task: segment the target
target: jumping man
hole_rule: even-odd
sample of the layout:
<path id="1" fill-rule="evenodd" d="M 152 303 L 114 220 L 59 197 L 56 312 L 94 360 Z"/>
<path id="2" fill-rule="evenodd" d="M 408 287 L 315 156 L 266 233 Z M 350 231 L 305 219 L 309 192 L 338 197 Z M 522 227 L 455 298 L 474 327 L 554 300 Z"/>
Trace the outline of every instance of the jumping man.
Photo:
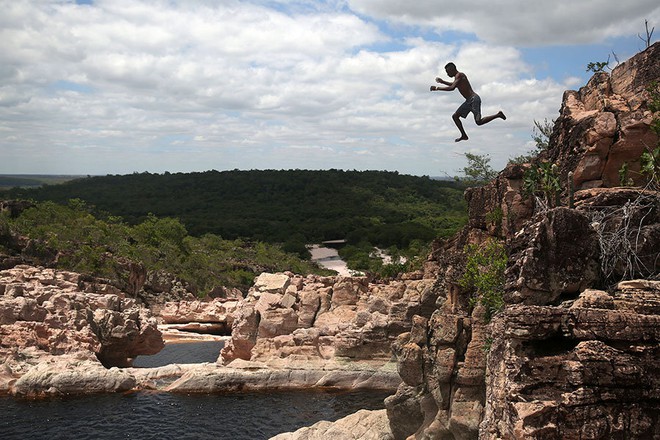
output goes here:
<path id="1" fill-rule="evenodd" d="M 454 63 L 450 62 L 444 67 L 448 76 L 454 78 L 453 82 L 445 81 L 438 76 L 434 81 L 445 85 L 448 87 L 433 86 L 429 87 L 431 91 L 452 91 L 457 88 L 466 101 L 455 111 L 452 117 L 462 136 L 454 140 L 457 142 L 464 140 L 468 140 L 468 137 L 459 118 L 466 118 L 470 111 L 473 113 L 476 124 L 480 126 L 485 124 L 497 118 L 506 119 L 506 115 L 501 111 L 494 115 L 488 116 L 482 118 L 481 113 L 481 98 L 475 93 L 470 84 L 467 77 L 464 73 L 458 71 Z"/>

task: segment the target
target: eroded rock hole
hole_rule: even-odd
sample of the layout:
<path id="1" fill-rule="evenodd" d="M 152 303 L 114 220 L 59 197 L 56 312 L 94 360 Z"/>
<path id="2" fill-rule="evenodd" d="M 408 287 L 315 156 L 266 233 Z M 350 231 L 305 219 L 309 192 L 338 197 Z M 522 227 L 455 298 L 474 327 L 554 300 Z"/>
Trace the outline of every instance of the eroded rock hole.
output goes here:
<path id="1" fill-rule="evenodd" d="M 575 349 L 580 341 L 578 339 L 567 337 L 562 334 L 554 334 L 543 340 L 528 341 L 523 345 L 537 357 L 551 356 L 555 356 L 568 353 Z"/>

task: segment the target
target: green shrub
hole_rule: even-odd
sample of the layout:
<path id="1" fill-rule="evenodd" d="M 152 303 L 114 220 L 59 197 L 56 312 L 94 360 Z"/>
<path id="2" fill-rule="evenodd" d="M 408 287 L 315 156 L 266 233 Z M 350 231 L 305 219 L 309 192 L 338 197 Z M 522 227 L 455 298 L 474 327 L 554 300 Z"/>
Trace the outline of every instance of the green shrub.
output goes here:
<path id="1" fill-rule="evenodd" d="M 504 246 L 498 240 L 492 239 L 480 245 L 471 244 L 466 246 L 464 250 L 467 258 L 465 271 L 458 284 L 470 293 L 473 306 L 477 302 L 481 303 L 486 309 L 486 319 L 490 320 L 493 315 L 503 308 L 504 304 L 503 295 L 505 279 L 504 274 L 508 259 Z"/>
<path id="2" fill-rule="evenodd" d="M 529 196 L 536 196 L 541 198 L 549 208 L 555 207 L 559 205 L 559 196 L 561 189 L 560 178 L 558 168 L 556 165 L 550 162 L 541 162 L 540 164 L 533 166 L 526 171 L 523 178 L 523 193 Z"/>
<path id="3" fill-rule="evenodd" d="M 656 147 L 653 151 L 649 150 L 643 152 L 640 158 L 640 164 L 641 166 L 640 173 L 646 177 L 648 181 L 652 186 L 657 187 L 660 182 L 660 147 Z"/>
<path id="4" fill-rule="evenodd" d="M 652 149 L 648 147 L 642 154 L 640 158 L 641 169 L 640 170 L 641 174 L 645 176 L 654 188 L 660 187 L 660 141 L 659 145 Z M 646 88 L 650 96 L 649 103 L 649 109 L 654 113 L 654 117 L 651 123 L 651 128 L 658 137 L 660 137 L 660 82 L 654 81 Z"/>
<path id="5" fill-rule="evenodd" d="M 470 153 L 463 153 L 468 162 L 467 166 L 463 168 L 463 176 L 455 178 L 468 186 L 480 186 L 484 185 L 497 176 L 497 172 L 490 166 L 490 157 L 487 155 L 482 155 Z"/>
<path id="6" fill-rule="evenodd" d="M 597 73 L 604 72 L 605 67 L 609 67 L 610 58 L 609 55 L 607 61 L 603 62 L 590 62 L 587 64 L 586 71 L 588 72 L 590 71 L 594 73 Z"/>

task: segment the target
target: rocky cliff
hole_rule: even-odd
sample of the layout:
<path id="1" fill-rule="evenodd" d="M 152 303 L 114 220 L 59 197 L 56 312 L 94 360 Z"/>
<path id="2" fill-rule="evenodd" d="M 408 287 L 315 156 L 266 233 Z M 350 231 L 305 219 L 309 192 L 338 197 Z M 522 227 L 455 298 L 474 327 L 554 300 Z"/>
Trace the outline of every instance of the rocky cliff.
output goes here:
<path id="1" fill-rule="evenodd" d="M 650 127 L 657 115 L 649 109 L 649 84 L 660 79 L 660 42 L 651 47 L 607 73 L 596 74 L 583 89 L 566 92 L 548 149 L 533 164 L 509 165 L 492 183 L 466 191 L 469 208 L 469 225 L 452 240 L 439 244 L 430 258 L 436 265 L 440 295 L 431 318 L 414 317 L 410 331 L 400 336 L 394 345 L 403 382 L 396 394 L 385 401 L 394 439 L 511 439 L 530 438 L 561 439 L 660 438 L 660 280 L 660 192 L 640 172 L 642 153 L 658 146 L 658 136 Z M 465 283 L 466 264 L 476 250 L 484 248 L 494 241 L 503 245 L 508 256 L 502 279 L 500 303 L 486 302 Z M 524 191 L 531 168 L 552 173 L 562 189 L 555 194 L 541 194 L 536 198 Z M 626 183 L 634 187 L 620 188 L 620 170 L 627 170 Z M 479 267 L 485 274 L 489 269 L 482 260 Z"/>

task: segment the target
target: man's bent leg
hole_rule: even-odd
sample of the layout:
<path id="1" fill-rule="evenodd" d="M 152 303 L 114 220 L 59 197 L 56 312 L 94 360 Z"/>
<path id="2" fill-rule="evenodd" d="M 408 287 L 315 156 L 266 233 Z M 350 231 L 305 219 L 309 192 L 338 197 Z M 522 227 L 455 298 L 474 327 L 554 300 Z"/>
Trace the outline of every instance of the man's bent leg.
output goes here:
<path id="1" fill-rule="evenodd" d="M 492 121 L 493 120 L 499 118 L 506 120 L 506 117 L 502 111 L 499 111 L 496 115 L 487 116 L 477 120 L 475 119 L 476 124 L 480 126 Z"/>
<path id="2" fill-rule="evenodd" d="M 468 137 L 464 129 L 461 121 L 460 120 L 460 115 L 459 113 L 455 113 L 451 116 L 454 121 L 462 136 L 454 140 L 457 142 L 464 140 L 468 140 Z"/>

